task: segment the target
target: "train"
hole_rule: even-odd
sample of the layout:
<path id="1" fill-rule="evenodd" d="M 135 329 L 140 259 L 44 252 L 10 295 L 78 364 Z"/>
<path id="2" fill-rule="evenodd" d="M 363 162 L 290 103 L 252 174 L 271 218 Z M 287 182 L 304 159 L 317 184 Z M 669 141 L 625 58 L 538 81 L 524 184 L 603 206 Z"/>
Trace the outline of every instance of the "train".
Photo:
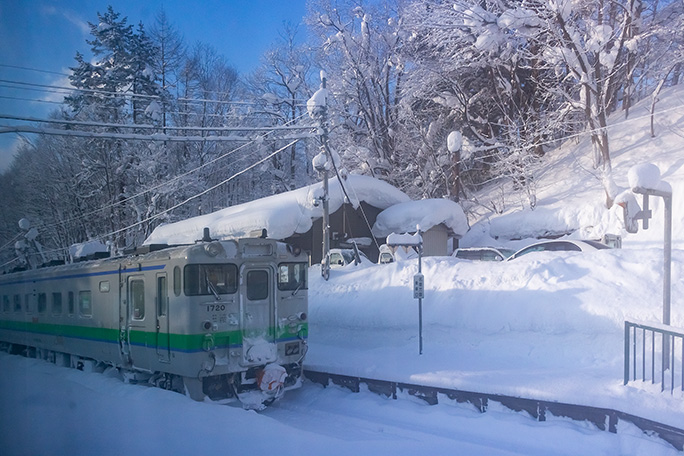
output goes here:
<path id="1" fill-rule="evenodd" d="M 183 393 L 195 400 L 229 401 L 239 399 L 247 408 L 262 408 L 281 397 L 285 391 L 301 386 L 302 366 L 307 349 L 308 325 L 308 255 L 297 247 L 263 236 L 230 240 L 212 240 L 205 231 L 204 239 L 191 245 L 170 246 L 156 245 L 144 246 L 125 256 L 98 259 L 8 273 L 0 275 L 0 348 L 13 353 L 46 359 L 61 365 L 85 369 L 116 368 L 129 383 L 146 383 Z"/>

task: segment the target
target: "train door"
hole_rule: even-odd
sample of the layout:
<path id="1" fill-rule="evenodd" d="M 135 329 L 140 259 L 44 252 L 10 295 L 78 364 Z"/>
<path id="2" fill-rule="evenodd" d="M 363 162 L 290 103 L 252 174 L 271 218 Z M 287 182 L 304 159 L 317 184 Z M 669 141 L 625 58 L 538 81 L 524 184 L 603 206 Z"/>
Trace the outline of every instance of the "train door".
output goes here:
<path id="1" fill-rule="evenodd" d="M 127 282 L 128 318 L 128 332 L 127 336 L 129 345 L 130 355 L 132 362 L 135 367 L 148 368 L 148 355 L 147 350 L 148 342 L 147 337 L 148 333 L 147 328 L 147 322 L 152 321 L 153 315 L 146 315 L 146 285 L 143 275 L 133 275 L 128 277 Z"/>
<path id="2" fill-rule="evenodd" d="M 274 273 L 270 268 L 260 267 L 243 266 L 241 272 L 241 298 L 240 321 L 242 336 L 242 361 L 243 365 L 265 364 L 276 360 L 277 356 L 277 346 L 275 342 L 275 312 Z"/>
<path id="3" fill-rule="evenodd" d="M 119 272 L 119 343 L 121 356 L 123 365 L 127 365 L 131 364 L 130 352 L 129 329 L 129 313 L 128 306 L 129 302 L 128 293 L 128 283 L 120 267 Z"/>
<path id="4" fill-rule="evenodd" d="M 161 273 L 156 275 L 156 346 L 158 361 L 166 363 L 170 362 L 170 339 L 169 330 L 168 307 L 169 298 L 168 297 L 168 290 L 167 277 L 166 273 Z"/>

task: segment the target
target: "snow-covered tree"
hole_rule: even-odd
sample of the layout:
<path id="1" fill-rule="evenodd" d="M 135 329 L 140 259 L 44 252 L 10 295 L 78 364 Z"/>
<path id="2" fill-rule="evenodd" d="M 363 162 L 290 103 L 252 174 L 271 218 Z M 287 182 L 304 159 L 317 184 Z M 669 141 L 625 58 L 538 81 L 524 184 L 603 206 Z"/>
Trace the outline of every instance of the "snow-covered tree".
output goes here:
<path id="1" fill-rule="evenodd" d="M 331 115 L 331 143 L 341 156 L 347 167 L 376 176 L 385 177 L 394 182 L 394 172 L 404 167 L 396 153 L 396 141 L 395 134 L 398 104 L 400 98 L 404 65 L 399 55 L 402 42 L 402 23 L 398 13 L 398 2 L 366 3 L 350 0 L 319 0 L 310 3 L 310 14 L 307 20 L 318 41 L 316 63 L 326 70 L 328 78 L 328 87 L 332 94 L 330 101 Z"/>
<path id="2" fill-rule="evenodd" d="M 300 122 L 304 112 L 304 101 L 308 99 L 313 91 L 310 84 L 312 66 L 308 48 L 299 42 L 298 36 L 299 32 L 298 27 L 286 23 L 280 33 L 280 40 L 264 54 L 260 67 L 246 79 L 252 97 L 260 102 L 260 108 L 274 120 L 276 125 Z M 287 154 L 274 156 L 270 173 L 280 185 L 276 191 L 289 190 L 308 184 L 313 174 L 311 167 L 307 144 L 298 143 L 290 147 Z M 272 145 L 277 146 L 277 142 Z"/>
<path id="3" fill-rule="evenodd" d="M 540 49 L 526 33 L 512 33 L 504 27 L 517 21 L 516 28 L 527 29 L 525 14 L 504 16 L 505 6 L 502 2 L 438 2 L 430 0 L 415 2 L 405 11 L 404 20 L 411 34 L 404 47 L 405 59 L 412 64 L 405 81 L 405 95 L 401 105 L 402 123 L 420 139 L 413 167 L 417 174 L 416 181 L 427 197 L 439 194 L 458 200 L 464 182 L 472 187 L 496 177 L 510 177 L 519 188 L 527 191 L 530 206 L 535 202 L 530 166 L 544 153 L 543 145 L 554 133 L 548 113 L 554 109 L 554 100 L 542 88 L 549 78 L 541 63 Z M 464 147 L 457 155 L 446 149 L 446 135 L 453 129 L 461 130 L 465 138 Z"/>

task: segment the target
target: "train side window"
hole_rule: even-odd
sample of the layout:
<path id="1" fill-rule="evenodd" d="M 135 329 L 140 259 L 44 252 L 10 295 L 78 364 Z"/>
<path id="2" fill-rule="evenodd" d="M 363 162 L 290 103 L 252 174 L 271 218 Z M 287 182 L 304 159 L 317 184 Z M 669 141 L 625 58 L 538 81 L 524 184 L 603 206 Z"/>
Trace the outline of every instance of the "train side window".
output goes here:
<path id="1" fill-rule="evenodd" d="M 130 280 L 130 298 L 132 306 L 132 318 L 135 320 L 143 320 L 145 316 L 145 303 L 144 280 Z"/>
<path id="2" fill-rule="evenodd" d="M 25 294 L 24 297 L 25 310 L 27 314 L 32 314 L 33 312 L 33 307 L 31 298 L 31 294 Z"/>
<path id="3" fill-rule="evenodd" d="M 157 293 L 158 305 L 157 309 L 158 313 L 158 316 L 165 316 L 167 313 L 167 304 L 168 300 L 167 285 L 167 278 L 165 275 L 157 277 Z"/>
<path id="4" fill-rule="evenodd" d="M 47 308 L 47 300 L 46 293 L 38 293 L 38 313 L 45 313 Z"/>
<path id="5" fill-rule="evenodd" d="M 84 317 L 88 317 L 92 316 L 92 298 L 90 289 L 83 291 L 79 291 L 79 314 Z"/>
<path id="6" fill-rule="evenodd" d="M 5 295 L 4 294 L 2 299 L 3 303 L 3 312 L 7 313 L 8 312 L 10 311 L 10 305 L 9 296 Z"/>
<path id="7" fill-rule="evenodd" d="M 13 301 L 14 299 L 14 312 L 16 313 L 20 313 L 22 309 L 21 300 L 21 296 L 17 294 L 18 295 L 14 295 Z"/>
<path id="8" fill-rule="evenodd" d="M 75 308 L 75 303 L 73 290 L 68 292 L 67 307 L 68 315 L 73 316 Z"/>
<path id="9" fill-rule="evenodd" d="M 52 313 L 55 315 L 61 315 L 62 311 L 62 293 L 60 292 L 53 292 L 52 295 Z"/>
<path id="10" fill-rule="evenodd" d="M 179 266 L 175 266 L 174 268 L 173 275 L 173 287 L 175 296 L 180 296 L 181 292 L 181 270 Z"/>

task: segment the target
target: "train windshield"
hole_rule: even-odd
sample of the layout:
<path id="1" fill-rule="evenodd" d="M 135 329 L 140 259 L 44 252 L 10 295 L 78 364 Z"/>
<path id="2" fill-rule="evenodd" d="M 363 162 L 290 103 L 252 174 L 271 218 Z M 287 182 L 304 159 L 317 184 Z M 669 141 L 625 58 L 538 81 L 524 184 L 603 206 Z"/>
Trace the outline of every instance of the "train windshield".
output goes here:
<path id="1" fill-rule="evenodd" d="M 193 264 L 185 266 L 184 272 L 184 287 L 185 295 L 190 296 L 204 295 L 231 294 L 237 292 L 237 266 L 232 264 Z"/>
<path id="2" fill-rule="evenodd" d="M 303 289 L 307 289 L 307 271 L 308 267 L 306 263 L 281 263 L 278 268 L 278 289 L 282 291 L 294 291 Z"/>

